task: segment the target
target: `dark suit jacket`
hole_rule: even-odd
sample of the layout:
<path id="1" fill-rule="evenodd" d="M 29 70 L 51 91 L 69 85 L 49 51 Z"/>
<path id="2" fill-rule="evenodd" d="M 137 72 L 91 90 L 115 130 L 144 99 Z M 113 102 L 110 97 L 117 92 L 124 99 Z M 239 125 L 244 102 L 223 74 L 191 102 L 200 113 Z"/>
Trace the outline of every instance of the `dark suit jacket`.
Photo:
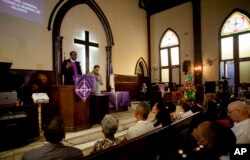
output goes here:
<path id="1" fill-rule="evenodd" d="M 82 151 L 80 149 L 68 146 L 65 146 L 61 143 L 57 144 L 47 143 L 45 145 L 39 148 L 35 149 L 23 154 L 22 159 L 23 160 L 83 160 L 84 158 Z"/>
<path id="2" fill-rule="evenodd" d="M 62 73 L 64 76 L 64 84 L 67 85 L 74 85 L 74 79 L 73 81 L 74 71 L 72 65 L 70 68 L 66 69 L 66 66 L 69 61 L 70 63 L 70 59 L 68 59 L 64 61 L 62 65 Z M 79 75 L 82 75 L 81 67 L 80 66 L 80 62 L 75 61 L 76 63 L 77 71 Z"/>

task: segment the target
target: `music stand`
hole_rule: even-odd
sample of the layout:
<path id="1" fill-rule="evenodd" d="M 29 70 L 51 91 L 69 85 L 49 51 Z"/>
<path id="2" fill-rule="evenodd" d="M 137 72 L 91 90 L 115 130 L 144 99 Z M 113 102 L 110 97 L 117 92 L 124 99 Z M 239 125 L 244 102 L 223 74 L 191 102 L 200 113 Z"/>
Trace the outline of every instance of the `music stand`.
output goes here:
<path id="1" fill-rule="evenodd" d="M 47 94 L 45 93 L 33 93 L 32 96 L 32 98 L 35 104 L 38 104 L 38 118 L 39 132 L 40 138 L 42 135 L 42 104 L 45 103 L 49 103 L 49 98 Z"/>

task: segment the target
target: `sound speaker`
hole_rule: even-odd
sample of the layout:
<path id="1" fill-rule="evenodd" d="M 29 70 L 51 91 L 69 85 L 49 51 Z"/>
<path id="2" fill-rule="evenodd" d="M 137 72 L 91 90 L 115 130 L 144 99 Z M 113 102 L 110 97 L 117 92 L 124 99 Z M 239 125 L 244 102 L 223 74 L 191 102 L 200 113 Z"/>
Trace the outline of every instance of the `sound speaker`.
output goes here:
<path id="1" fill-rule="evenodd" d="M 214 81 L 209 81 L 205 82 L 205 93 L 216 93 L 216 82 Z"/>

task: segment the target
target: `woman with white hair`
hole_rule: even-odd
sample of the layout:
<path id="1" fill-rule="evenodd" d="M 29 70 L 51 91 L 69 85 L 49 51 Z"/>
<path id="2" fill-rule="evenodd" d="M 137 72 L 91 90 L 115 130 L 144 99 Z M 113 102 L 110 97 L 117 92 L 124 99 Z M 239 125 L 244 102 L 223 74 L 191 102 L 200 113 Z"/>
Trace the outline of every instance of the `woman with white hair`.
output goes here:
<path id="1" fill-rule="evenodd" d="M 94 144 L 94 148 L 92 153 L 95 153 L 99 151 L 110 147 L 118 144 L 122 142 L 120 140 L 115 138 L 114 135 L 116 132 L 118 128 L 118 120 L 112 116 L 110 115 L 105 115 L 105 116 L 101 122 L 102 127 L 102 131 L 105 137 L 103 140 L 98 141 Z"/>

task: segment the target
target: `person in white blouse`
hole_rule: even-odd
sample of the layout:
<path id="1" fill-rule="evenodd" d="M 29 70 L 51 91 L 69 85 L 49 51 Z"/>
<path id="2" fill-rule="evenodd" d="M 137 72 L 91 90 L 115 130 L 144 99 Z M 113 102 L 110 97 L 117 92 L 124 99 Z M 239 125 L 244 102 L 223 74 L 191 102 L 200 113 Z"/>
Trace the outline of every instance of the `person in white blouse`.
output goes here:
<path id="1" fill-rule="evenodd" d="M 236 144 L 250 144 L 250 122 L 248 105 L 244 102 L 240 101 L 233 101 L 235 102 L 231 102 L 228 106 L 228 115 L 234 122 L 234 126 L 231 128 L 235 135 L 237 140 Z"/>
<path id="2" fill-rule="evenodd" d="M 155 128 L 152 122 L 148 121 L 147 120 L 149 114 L 151 110 L 149 104 L 148 104 L 145 102 L 140 102 L 137 106 L 135 112 L 135 116 L 137 120 L 136 124 L 130 127 L 127 132 L 125 136 L 124 141 L 129 140 L 144 134 L 154 130 Z"/>

